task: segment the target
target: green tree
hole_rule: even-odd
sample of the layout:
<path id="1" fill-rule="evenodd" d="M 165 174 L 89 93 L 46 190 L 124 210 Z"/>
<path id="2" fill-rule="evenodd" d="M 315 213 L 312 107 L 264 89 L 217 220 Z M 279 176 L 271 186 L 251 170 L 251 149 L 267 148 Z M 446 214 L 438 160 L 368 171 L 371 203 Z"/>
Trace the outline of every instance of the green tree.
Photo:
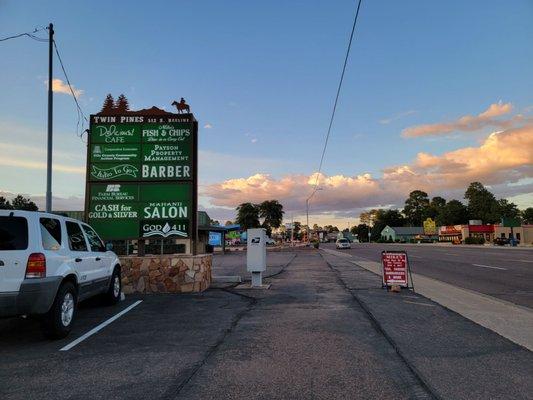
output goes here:
<path id="1" fill-rule="evenodd" d="M 115 102 L 113 96 L 110 94 L 108 94 L 105 99 L 101 110 L 101 113 L 112 113 L 114 110 L 115 106 Z"/>
<path id="2" fill-rule="evenodd" d="M 521 219 L 521 213 L 516 204 L 510 202 L 506 199 L 501 199 L 497 201 L 497 211 L 499 218 L 506 218 Z"/>
<path id="3" fill-rule="evenodd" d="M 26 198 L 21 195 L 17 195 L 12 201 L 12 205 L 13 209 L 19 210 L 34 211 L 38 211 L 38 209 L 37 205 L 28 198 Z"/>
<path id="4" fill-rule="evenodd" d="M 365 224 L 360 224 L 351 228 L 351 233 L 358 236 L 359 241 L 362 242 L 368 242 L 369 238 L 368 239 L 369 226 Z"/>
<path id="5" fill-rule="evenodd" d="M 521 216 L 524 224 L 533 224 L 533 207 L 529 207 L 522 211 Z"/>
<path id="6" fill-rule="evenodd" d="M 399 210 L 393 209 L 378 209 L 375 215 L 375 219 L 374 224 L 371 231 L 371 240 L 376 241 L 381 238 L 381 232 L 387 225 L 393 227 L 399 227 L 404 226 L 406 222 L 405 218 Z"/>
<path id="7" fill-rule="evenodd" d="M 498 214 L 498 203 L 494 195 L 479 182 L 472 182 L 466 191 L 464 197 L 468 202 L 467 206 L 469 219 L 478 219 L 487 224 L 498 222 L 500 218 Z"/>
<path id="8" fill-rule="evenodd" d="M 380 210 L 376 209 L 372 209 L 368 211 L 366 211 L 361 213 L 359 217 L 362 224 L 365 224 L 369 226 L 373 224 L 376 218 L 377 212 Z"/>
<path id="9" fill-rule="evenodd" d="M 233 221 L 228 220 L 225 222 L 225 226 L 233 225 Z"/>
<path id="10" fill-rule="evenodd" d="M 5 198 L 2 196 L 0 196 L 0 209 L 13 209 L 13 207 L 9 201 Z"/>
<path id="11" fill-rule="evenodd" d="M 260 226 L 259 219 L 259 210 L 258 206 L 252 203 L 247 202 L 241 204 L 236 208 L 237 214 L 236 223 L 240 225 L 242 230 L 246 230 L 252 228 L 257 228 Z"/>
<path id="12" fill-rule="evenodd" d="M 440 211 L 438 215 L 436 220 L 438 225 L 449 225 L 466 224 L 468 221 L 468 211 L 466 206 L 461 202 L 457 200 L 453 199 L 448 202 Z"/>
<path id="13" fill-rule="evenodd" d="M 259 212 L 259 216 L 264 219 L 263 227 L 266 229 L 268 237 L 270 236 L 273 228 L 279 228 L 282 222 L 284 213 L 282 204 L 280 204 L 278 200 L 268 200 L 263 202 L 258 206 Z"/>
<path id="14" fill-rule="evenodd" d="M 423 219 L 430 218 L 434 220 L 436 220 L 436 219 L 443 208 L 446 204 L 446 200 L 439 196 L 437 196 L 432 198 L 427 209 Z"/>
<path id="15" fill-rule="evenodd" d="M 300 239 L 301 237 L 300 232 L 301 234 L 301 228 L 302 226 L 300 222 L 294 222 L 293 225 L 293 236 L 295 240 Z"/>
<path id="16" fill-rule="evenodd" d="M 327 233 L 338 232 L 339 230 L 336 226 L 330 225 L 325 225 L 323 229 L 327 231 Z"/>
<path id="17" fill-rule="evenodd" d="M 404 208 L 403 213 L 406 217 L 409 223 L 413 226 L 421 226 L 424 218 L 428 211 L 430 203 L 427 193 L 420 190 L 415 190 L 410 193 L 408 199 L 406 199 Z"/>
<path id="18" fill-rule="evenodd" d="M 121 94 L 118 98 L 115 105 L 115 112 L 120 113 L 124 113 L 128 111 L 129 111 L 129 103 L 125 95 Z"/>

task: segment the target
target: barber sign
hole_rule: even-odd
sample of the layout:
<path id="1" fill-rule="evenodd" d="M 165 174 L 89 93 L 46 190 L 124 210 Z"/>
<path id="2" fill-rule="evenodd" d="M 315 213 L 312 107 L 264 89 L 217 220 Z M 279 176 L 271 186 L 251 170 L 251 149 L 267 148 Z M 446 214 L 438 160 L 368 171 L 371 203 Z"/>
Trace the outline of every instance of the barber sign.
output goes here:
<path id="1" fill-rule="evenodd" d="M 404 287 L 408 287 L 408 269 L 409 267 L 407 253 L 403 251 L 395 251 L 391 252 L 387 251 L 383 251 L 382 254 L 383 278 L 383 285 L 386 286 L 398 285 Z"/>

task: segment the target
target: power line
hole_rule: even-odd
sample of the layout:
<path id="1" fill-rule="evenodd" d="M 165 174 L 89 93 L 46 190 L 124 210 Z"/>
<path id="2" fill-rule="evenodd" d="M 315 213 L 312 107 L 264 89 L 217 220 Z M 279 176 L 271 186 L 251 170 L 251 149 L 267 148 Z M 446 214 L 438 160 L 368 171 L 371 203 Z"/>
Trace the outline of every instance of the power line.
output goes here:
<path id="1" fill-rule="evenodd" d="M 312 194 L 310 195 L 309 199 L 315 194 L 317 190 L 319 177 L 321 172 L 326 151 L 332 127 L 341 90 L 347 64 L 352 43 L 362 0 L 359 0 L 354 18 L 353 24 L 348 45 L 345 57 L 341 75 L 337 90 L 333 108 L 331 116 L 324 145 L 322 152 L 318 171 L 316 177 L 315 183 Z"/>
<path id="2" fill-rule="evenodd" d="M 73 89 L 71 84 L 67 73 L 60 55 L 56 41 L 54 39 L 53 43 L 59 62 L 65 77 L 66 81 L 75 103 L 77 111 L 77 115 L 78 117 L 76 131 L 77 135 L 81 137 L 84 131 L 83 129 L 85 125 L 84 121 L 89 122 L 83 111 L 79 103 L 76 95 Z M 48 82 L 50 86 L 53 82 Z M 81 123 L 81 131 L 80 128 L 80 121 Z"/>
<path id="3" fill-rule="evenodd" d="M 3 38 L 0 39 L 0 43 L 1 42 L 25 36 L 37 41 L 42 42 L 48 42 L 48 39 L 44 38 L 41 38 L 33 34 L 46 29 L 48 28 L 38 28 L 40 29 L 35 28 L 33 32 L 27 32 L 7 37 Z"/>

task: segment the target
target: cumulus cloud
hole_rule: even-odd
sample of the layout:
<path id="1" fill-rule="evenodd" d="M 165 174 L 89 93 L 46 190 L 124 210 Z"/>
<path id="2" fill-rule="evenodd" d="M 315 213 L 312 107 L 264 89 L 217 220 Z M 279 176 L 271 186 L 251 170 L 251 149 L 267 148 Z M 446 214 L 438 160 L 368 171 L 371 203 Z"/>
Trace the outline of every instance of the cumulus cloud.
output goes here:
<path id="1" fill-rule="evenodd" d="M 67 83 L 63 82 L 61 79 L 55 78 L 52 81 L 52 91 L 58 93 L 66 94 L 71 96 L 73 91 L 76 98 L 79 98 L 84 92 L 84 91 L 80 89 L 76 89 L 73 84 L 72 86 L 72 93 L 71 91 Z M 48 88 L 48 81 L 44 81 L 45 84 Z"/>
<path id="2" fill-rule="evenodd" d="M 463 148 L 439 155 L 421 153 L 409 164 L 385 168 L 381 177 L 374 177 L 369 174 L 350 176 L 340 175 L 326 176 L 321 174 L 318 178 L 319 186 L 323 188 L 312 200 L 314 212 L 343 214 L 366 208 L 396 204 L 401 204 L 411 190 L 422 189 L 433 195 L 439 194 L 448 197 L 463 193 L 468 184 L 473 181 L 480 181 L 488 185 L 498 186 L 500 195 L 506 195 L 506 186 L 510 194 L 532 190 L 530 185 L 508 187 L 508 183 L 517 182 L 533 175 L 533 123 L 526 126 L 493 133 L 487 137 L 480 146 Z M 316 174 L 308 175 L 287 175 L 277 180 L 268 174 L 256 174 L 245 178 L 231 179 L 203 187 L 202 194 L 210 199 L 211 205 L 219 207 L 234 207 L 244 201 L 258 202 L 268 199 L 279 199 L 284 205 L 287 211 L 301 212 L 305 207 L 305 201 L 316 181 Z M 489 114 L 496 111 L 488 109 Z"/>
<path id="3" fill-rule="evenodd" d="M 487 126 L 497 127 L 501 129 L 508 129 L 524 119 L 523 115 L 519 114 L 507 120 L 502 120 L 497 118 L 510 113 L 513 107 L 511 103 L 504 103 L 500 102 L 491 104 L 486 110 L 477 115 L 465 115 L 453 121 L 430 124 L 419 125 L 407 128 L 402 131 L 402 136 L 407 138 L 428 136 L 445 134 L 456 131 L 470 132 L 477 131 Z"/>
<path id="4" fill-rule="evenodd" d="M 205 129 L 212 129 L 213 127 L 213 125 L 209 123 L 206 123 L 204 126 Z"/>

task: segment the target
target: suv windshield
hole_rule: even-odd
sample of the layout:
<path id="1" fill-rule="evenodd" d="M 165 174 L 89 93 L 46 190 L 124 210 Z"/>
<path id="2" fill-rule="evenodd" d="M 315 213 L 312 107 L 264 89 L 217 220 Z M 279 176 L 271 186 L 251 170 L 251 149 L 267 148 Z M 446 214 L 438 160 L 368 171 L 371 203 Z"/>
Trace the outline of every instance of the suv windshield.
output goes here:
<path id="1" fill-rule="evenodd" d="M 25 250 L 28 246 L 28 224 L 26 218 L 20 217 L 0 216 L 0 250 Z"/>
<path id="2" fill-rule="evenodd" d="M 348 240 L 346 239 L 339 239 L 338 242 L 341 243 L 348 243 Z"/>

